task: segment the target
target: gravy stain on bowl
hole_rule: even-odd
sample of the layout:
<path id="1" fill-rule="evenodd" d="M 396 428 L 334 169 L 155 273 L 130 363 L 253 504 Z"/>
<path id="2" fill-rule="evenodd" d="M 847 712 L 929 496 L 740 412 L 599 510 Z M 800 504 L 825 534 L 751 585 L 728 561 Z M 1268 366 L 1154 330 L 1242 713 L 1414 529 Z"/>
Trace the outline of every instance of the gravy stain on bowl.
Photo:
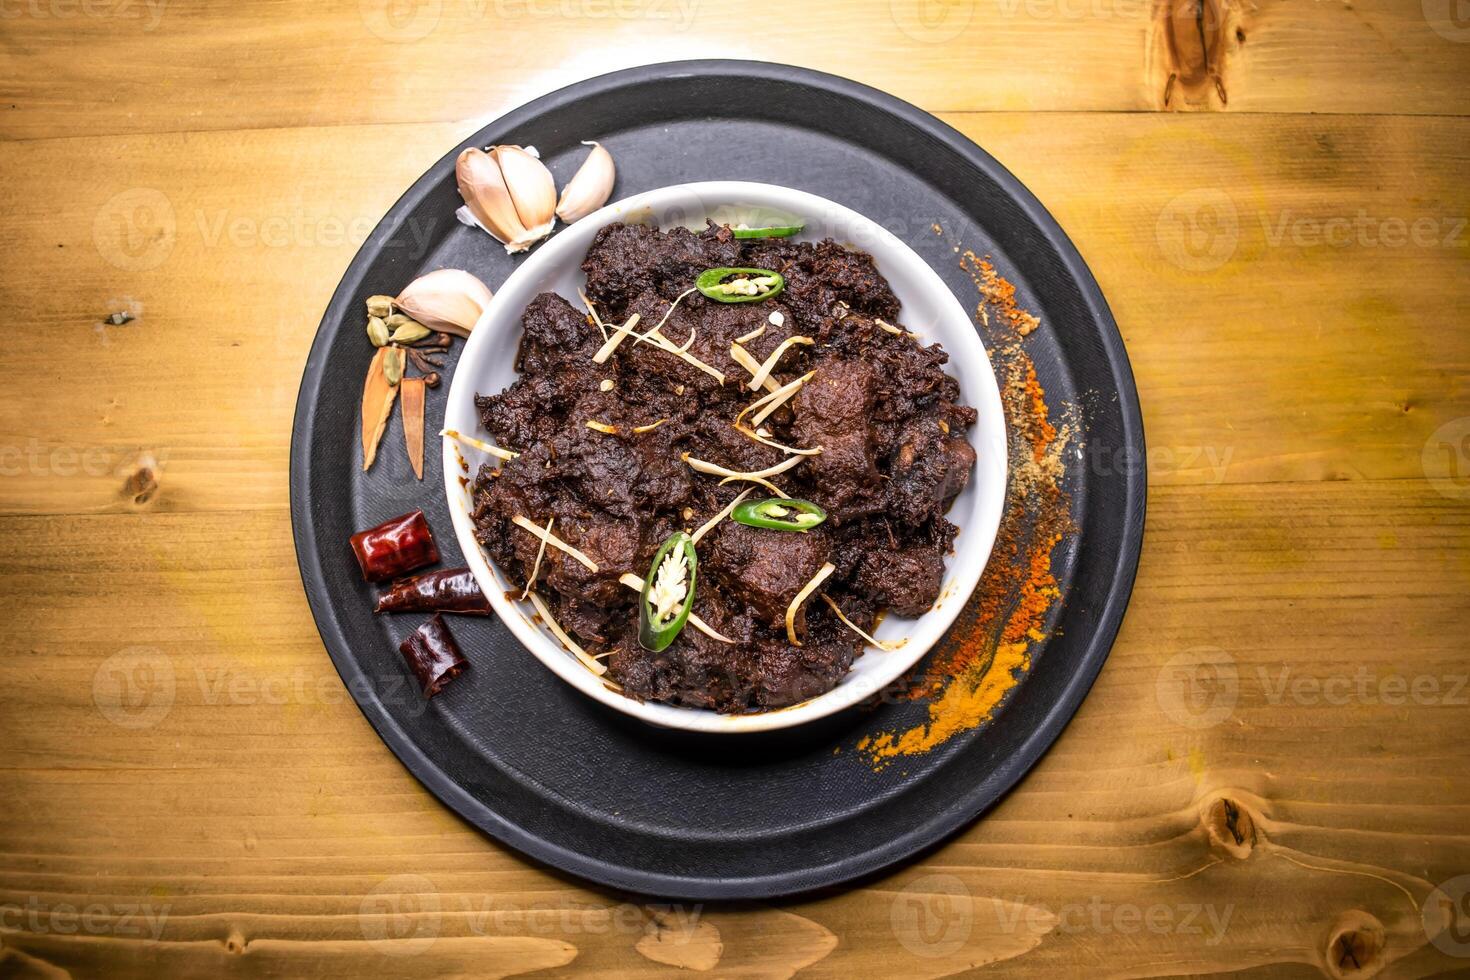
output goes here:
<path id="1" fill-rule="evenodd" d="M 1004 512 L 990 560 L 977 587 L 952 628 L 936 648 L 927 673 L 910 676 L 905 698 L 928 702 L 928 719 L 914 727 L 862 737 L 855 748 L 876 771 L 899 758 L 927 753 L 952 738 L 986 723 L 1030 668 L 1032 650 L 1048 638 L 1046 625 L 1063 596 L 1051 569 L 1053 552 L 1077 532 L 1071 518 L 1071 497 L 1063 488 L 1063 453 L 1080 430 L 1076 406 L 1060 405 L 1053 414 L 1022 339 L 1036 329 L 1040 320 L 1015 304 L 1015 288 L 997 273 L 990 262 L 966 250 L 959 264 L 972 278 L 981 297 L 973 317 L 986 338 L 999 381 L 1008 430 L 1011 478 Z"/>

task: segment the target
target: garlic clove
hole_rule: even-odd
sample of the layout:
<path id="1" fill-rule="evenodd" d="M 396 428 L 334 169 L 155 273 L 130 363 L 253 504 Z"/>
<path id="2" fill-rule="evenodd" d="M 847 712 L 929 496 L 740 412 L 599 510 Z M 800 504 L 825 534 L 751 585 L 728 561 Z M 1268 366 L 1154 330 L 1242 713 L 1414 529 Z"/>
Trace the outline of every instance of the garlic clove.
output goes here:
<path id="1" fill-rule="evenodd" d="M 468 272 L 455 269 L 440 269 L 415 279 L 396 298 L 395 305 L 409 314 L 415 321 L 433 329 L 467 337 L 494 295 L 485 284 Z"/>
<path id="2" fill-rule="evenodd" d="M 612 156 L 598 141 L 584 141 L 584 145 L 589 145 L 594 148 L 563 191 L 555 213 L 565 223 L 570 224 L 586 216 L 604 205 L 610 196 L 615 180 L 615 166 Z"/>
<path id="3" fill-rule="evenodd" d="M 556 194 L 554 179 L 550 171 L 537 157 L 520 146 L 503 145 L 490 148 L 489 155 L 498 165 L 521 224 L 527 231 L 522 241 L 507 244 L 511 251 L 520 251 L 550 234 L 555 220 Z"/>
<path id="4" fill-rule="evenodd" d="M 526 228 L 520 220 L 499 164 L 490 154 L 475 148 L 468 148 L 460 154 L 456 162 L 456 178 L 459 191 L 467 210 L 477 224 L 508 247 L 527 238 Z"/>

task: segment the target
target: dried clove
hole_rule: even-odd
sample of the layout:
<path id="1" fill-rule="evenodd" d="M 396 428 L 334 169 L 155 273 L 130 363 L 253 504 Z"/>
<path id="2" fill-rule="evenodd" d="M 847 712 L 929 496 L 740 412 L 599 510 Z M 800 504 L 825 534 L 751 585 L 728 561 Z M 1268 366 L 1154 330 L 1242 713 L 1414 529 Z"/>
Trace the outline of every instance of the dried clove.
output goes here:
<path id="1" fill-rule="evenodd" d="M 433 389 L 438 387 L 440 383 L 440 375 L 436 372 L 429 372 L 424 375 L 423 380 L 427 387 Z"/>
<path id="2" fill-rule="evenodd" d="M 443 357 L 437 357 L 431 354 L 425 354 L 411 348 L 404 348 L 414 366 L 420 371 L 426 374 L 431 373 L 437 368 L 443 368 Z"/>

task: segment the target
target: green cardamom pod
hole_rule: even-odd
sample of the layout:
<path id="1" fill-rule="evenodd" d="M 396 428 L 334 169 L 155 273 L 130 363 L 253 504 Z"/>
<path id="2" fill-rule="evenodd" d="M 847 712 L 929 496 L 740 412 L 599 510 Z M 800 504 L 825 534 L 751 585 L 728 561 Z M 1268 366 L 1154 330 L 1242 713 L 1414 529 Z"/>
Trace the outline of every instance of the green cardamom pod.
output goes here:
<path id="1" fill-rule="evenodd" d="M 385 376 L 391 386 L 398 386 L 402 379 L 404 367 L 404 355 L 401 348 L 390 348 L 383 361 L 383 368 Z"/>
<path id="2" fill-rule="evenodd" d="M 384 319 L 378 316 L 369 316 L 367 324 L 367 335 L 371 342 L 378 347 L 386 346 L 389 341 L 389 332 Z"/>
<path id="3" fill-rule="evenodd" d="M 428 328 L 416 322 L 410 322 L 396 327 L 391 336 L 392 341 L 396 343 L 413 343 L 428 336 L 431 332 Z"/>
<path id="4" fill-rule="evenodd" d="M 384 318 L 392 315 L 393 297 L 382 295 L 375 295 L 367 298 L 366 305 L 369 316 Z"/>

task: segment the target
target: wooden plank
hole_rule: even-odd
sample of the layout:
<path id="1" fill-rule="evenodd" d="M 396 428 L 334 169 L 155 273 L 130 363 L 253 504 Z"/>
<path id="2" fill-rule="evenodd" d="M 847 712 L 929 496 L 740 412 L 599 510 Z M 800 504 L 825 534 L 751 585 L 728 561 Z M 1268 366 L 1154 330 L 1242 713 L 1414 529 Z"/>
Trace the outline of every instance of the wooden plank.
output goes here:
<path id="1" fill-rule="evenodd" d="M 1161 28 L 1171 4 L 1105 0 L 901 0 L 729 6 L 681 0 L 329 0 L 306 7 L 188 0 L 0 0 L 0 230 L 11 337 L 39 338 L 0 388 L 0 527 L 9 642 L 0 681 L 0 976 L 675 975 L 836 977 L 994 972 L 1020 976 L 1207 974 L 1416 977 L 1464 971 L 1464 940 L 1425 935 L 1432 888 L 1470 870 L 1470 788 L 1463 779 L 1470 599 L 1470 343 L 1461 312 L 1470 284 L 1466 25 L 1447 2 L 1201 0 L 1208 56 Z M 318 317 L 357 244 L 402 190 L 444 151 L 507 107 L 602 70 L 676 57 L 749 57 L 805 64 L 859 79 L 939 111 L 1029 184 L 1070 233 L 1101 282 L 1129 345 L 1148 427 L 1151 494 L 1145 555 L 1124 631 L 1092 693 L 1050 754 L 986 819 L 892 875 L 778 906 L 651 902 L 547 873 L 468 828 L 407 775 L 353 705 L 317 639 L 295 570 L 286 505 L 286 459 L 296 384 Z M 1074 465 L 1108 472 L 1133 462 L 1094 445 Z M 117 309 L 139 317 L 126 327 L 101 325 Z"/>
<path id="2" fill-rule="evenodd" d="M 1457 120 L 1258 118 L 1071 117 L 1064 127 L 1031 116 L 965 115 L 952 120 L 1023 180 L 1064 226 L 1098 279 L 1122 331 L 1141 393 L 1152 483 L 1424 477 L 1423 449 L 1439 450 L 1470 426 L 1470 336 L 1447 312 L 1462 304 L 1470 283 L 1470 188 L 1458 177 L 1470 163 L 1470 141 Z M 1470 476 L 1470 458 L 1461 458 L 1459 471 Z"/>
<path id="3" fill-rule="evenodd" d="M 1141 389 L 1155 484 L 1424 477 L 1422 451 L 1443 427 L 1470 416 L 1470 336 L 1451 315 L 1470 283 L 1470 190 L 1460 178 L 1470 153 L 1470 121 L 1345 117 L 964 114 L 947 117 L 1010 166 L 1056 214 L 1096 273 L 1123 330 Z M 282 506 L 291 415 L 306 351 L 324 306 L 358 244 L 402 189 L 462 134 L 455 124 L 410 127 L 354 127 L 253 133 L 243 154 L 239 134 L 168 135 L 0 144 L 0 232 L 11 246 L 6 278 L 11 320 L 48 337 L 45 351 L 1 388 L 0 513 L 128 512 L 138 506 L 131 476 L 151 458 L 160 484 L 145 505 L 152 510 L 232 509 Z M 1096 446 L 1084 464 L 1100 469 L 1132 464 L 1112 447 Z M 104 327 L 102 316 L 122 308 L 139 318 L 125 327 Z M 70 176 L 79 167 L 99 176 L 79 185 Z M 967 229 L 946 230 L 961 245 Z"/>
<path id="4" fill-rule="evenodd" d="M 823 0 L 796 5 L 762 0 L 742 6 L 733 20 L 728 6 L 688 0 L 452 0 L 328 0 L 274 18 L 229 0 L 14 0 L 4 19 L 7 57 L 0 63 L 0 139 L 375 123 L 480 122 L 539 94 L 605 70 L 679 58 L 730 57 L 794 63 L 849 76 L 938 111 L 1135 111 L 1162 108 L 1168 77 L 1179 72 L 1161 41 L 1156 12 L 1169 8 L 1140 0 L 901 0 L 860 4 Z M 1220 23 L 1218 67 L 1229 111 L 1464 114 L 1470 103 L 1463 81 L 1470 59 L 1464 25 L 1451 19 L 1450 4 L 1360 0 L 1351 4 L 1208 0 Z M 1188 97 L 1176 86 L 1173 102 L 1222 109 L 1212 81 Z"/>
<path id="5" fill-rule="evenodd" d="M 668 963 L 716 968 L 718 975 L 854 976 L 881 961 L 889 972 L 935 977 L 988 963 L 1027 977 L 1103 968 L 1136 976 L 1158 963 L 1177 973 L 1321 966 L 1350 912 L 1382 924 L 1394 975 L 1424 975 L 1458 963 L 1426 942 L 1418 908 L 1434 885 L 1462 872 L 1470 858 L 1470 785 L 1450 775 L 1462 768 L 1466 688 L 1461 629 L 1470 609 L 1470 513 L 1420 481 L 1159 487 L 1150 504 L 1147 552 L 1123 634 L 1095 688 L 1052 752 L 994 812 L 932 855 L 868 886 L 778 907 L 675 904 L 663 909 L 543 873 L 468 828 L 415 784 L 348 700 L 313 632 L 293 573 L 286 516 L 281 511 L 4 518 L 0 576 L 10 593 L 10 635 L 28 638 L 0 662 L 0 739 L 7 748 L 0 798 L 25 801 L 0 824 L 0 898 L 7 954 L 83 974 L 110 973 L 350 975 L 409 967 L 415 972 L 553 969 L 570 961 L 593 973 L 650 972 Z M 167 664 L 175 680 L 169 698 L 120 700 L 119 676 L 146 692 L 146 666 Z M 1226 838 L 1217 800 L 1228 798 L 1255 828 L 1241 844 Z"/>

